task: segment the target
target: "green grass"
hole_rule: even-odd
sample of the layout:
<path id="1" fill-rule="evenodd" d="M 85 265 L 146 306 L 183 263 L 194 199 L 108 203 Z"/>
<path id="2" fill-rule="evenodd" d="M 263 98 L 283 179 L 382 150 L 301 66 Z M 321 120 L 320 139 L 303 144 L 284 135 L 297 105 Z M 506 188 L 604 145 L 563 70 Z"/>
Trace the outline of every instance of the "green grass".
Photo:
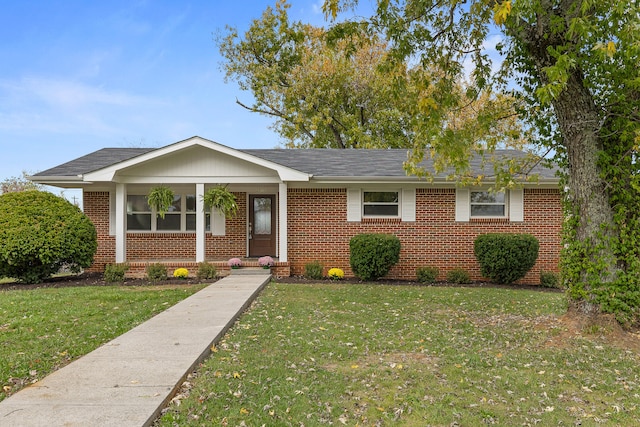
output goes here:
<path id="1" fill-rule="evenodd" d="M 181 395 L 156 424 L 162 426 L 214 425 L 281 426 L 360 425 L 446 426 L 507 425 L 638 425 L 640 421 L 640 361 L 637 351 L 614 346 L 597 330 L 572 331 L 560 318 L 566 311 L 565 296 L 559 293 L 498 289 L 349 285 L 334 284 L 312 285 L 271 284 L 217 346 L 212 356 L 203 363 Z"/>
<path id="2" fill-rule="evenodd" d="M 197 291 L 205 285 L 189 286 L 165 286 L 151 287 L 75 287 L 4 291 L 0 292 L 0 382 L 2 386 L 0 400 L 24 386 L 35 381 L 118 336 Z"/>

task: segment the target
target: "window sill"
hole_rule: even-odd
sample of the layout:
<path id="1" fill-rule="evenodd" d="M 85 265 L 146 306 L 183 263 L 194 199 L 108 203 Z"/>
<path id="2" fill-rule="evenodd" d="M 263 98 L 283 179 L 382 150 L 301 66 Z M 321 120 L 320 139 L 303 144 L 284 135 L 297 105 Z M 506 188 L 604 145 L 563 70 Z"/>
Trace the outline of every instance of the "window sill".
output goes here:
<path id="1" fill-rule="evenodd" d="M 363 223 L 374 224 L 392 224 L 399 223 L 401 222 L 401 218 L 397 217 L 390 218 L 386 217 L 365 217 L 361 219 L 362 224 Z"/>
<path id="2" fill-rule="evenodd" d="M 473 217 L 469 219 L 470 224 L 471 223 L 494 224 L 494 223 L 499 224 L 509 223 L 510 221 L 508 217 L 477 217 Z"/>

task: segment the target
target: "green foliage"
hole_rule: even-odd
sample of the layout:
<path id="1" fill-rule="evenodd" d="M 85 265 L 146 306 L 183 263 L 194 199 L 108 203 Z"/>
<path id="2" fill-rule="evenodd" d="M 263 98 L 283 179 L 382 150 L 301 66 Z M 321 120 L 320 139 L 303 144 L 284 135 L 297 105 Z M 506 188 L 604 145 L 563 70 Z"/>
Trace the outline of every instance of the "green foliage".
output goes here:
<path id="1" fill-rule="evenodd" d="M 392 266 L 398 262 L 400 253 L 401 246 L 400 241 L 397 236 L 384 234 L 363 234 L 352 237 L 350 241 L 350 265 L 354 274 L 362 280 L 375 280 L 386 275 Z"/>
<path id="2" fill-rule="evenodd" d="M 447 273 L 446 277 L 448 282 L 456 284 L 467 284 L 471 282 L 469 273 L 465 269 L 461 268 L 454 268 Z"/>
<path id="3" fill-rule="evenodd" d="M 416 275 L 419 282 L 429 284 L 435 282 L 439 273 L 439 268 L 432 266 L 424 266 L 416 269 Z"/>
<path id="4" fill-rule="evenodd" d="M 217 269 L 215 265 L 206 262 L 202 262 L 198 264 L 197 277 L 200 280 L 204 279 L 209 280 L 217 278 Z"/>
<path id="5" fill-rule="evenodd" d="M 226 187 L 220 186 L 215 187 L 207 190 L 203 196 L 203 200 L 206 210 L 216 209 L 227 218 L 232 218 L 236 216 L 238 211 L 238 207 L 235 195 L 229 191 Z"/>
<path id="6" fill-rule="evenodd" d="M 559 279 L 557 274 L 552 272 L 549 272 L 541 271 L 540 276 L 540 285 L 544 287 L 551 288 L 558 288 L 559 286 Z"/>
<path id="7" fill-rule="evenodd" d="M 38 283 L 49 277 L 64 266 L 75 272 L 90 266 L 97 248 L 97 235 L 94 225 L 78 208 L 64 199 L 47 192 L 35 191 L 5 193 L 0 198 L 0 277 L 13 277 L 24 283 Z"/>
<path id="8" fill-rule="evenodd" d="M 323 275 L 323 265 L 318 261 L 313 261 L 305 264 L 304 271 L 304 277 L 308 279 L 312 279 L 317 280 L 322 279 Z"/>
<path id="9" fill-rule="evenodd" d="M 167 279 L 167 268 L 164 264 L 158 263 L 150 263 L 146 268 L 146 273 L 147 279 L 151 282 L 155 282 Z"/>
<path id="10" fill-rule="evenodd" d="M 410 147 L 415 134 L 404 132 L 402 128 L 414 120 L 410 106 L 418 91 L 415 84 L 423 76 L 419 69 L 408 72 L 406 64 L 386 62 L 389 49 L 386 43 L 373 33 L 355 34 L 348 40 L 335 40 L 330 44 L 325 29 L 300 22 L 290 22 L 287 12 L 289 5 L 284 1 L 278 1 L 275 8 L 267 7 L 260 19 L 254 20 L 243 36 L 234 28 L 229 28 L 217 41 L 222 56 L 226 79 L 237 82 L 240 89 L 251 92 L 254 103 L 249 105 L 236 101 L 241 107 L 276 120 L 272 127 L 290 147 L 341 148 Z M 380 70 L 384 66 L 387 72 Z"/>
<path id="11" fill-rule="evenodd" d="M 161 186 L 153 187 L 147 196 L 147 199 L 149 206 L 156 210 L 158 215 L 162 218 L 164 218 L 165 214 L 169 209 L 172 205 L 174 200 L 174 194 L 173 190 L 166 186 L 162 185 Z"/>
<path id="12" fill-rule="evenodd" d="M 539 242 L 534 236 L 526 234 L 499 234 L 491 233 L 478 236 L 474 243 L 474 254 L 480 265 L 482 275 L 500 284 L 510 284 L 524 277 L 529 270 L 534 266 L 538 256 Z"/>
<path id="13" fill-rule="evenodd" d="M 107 283 L 123 283 L 125 279 L 125 275 L 126 271 L 128 271 L 130 267 L 128 263 L 119 263 L 115 264 L 107 264 L 103 275 L 104 279 Z"/>

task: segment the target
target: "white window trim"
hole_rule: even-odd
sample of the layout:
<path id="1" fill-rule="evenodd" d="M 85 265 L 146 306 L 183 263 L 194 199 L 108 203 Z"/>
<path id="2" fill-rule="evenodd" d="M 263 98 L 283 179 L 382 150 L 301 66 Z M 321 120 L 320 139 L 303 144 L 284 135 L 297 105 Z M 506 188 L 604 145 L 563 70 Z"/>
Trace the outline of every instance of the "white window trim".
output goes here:
<path id="1" fill-rule="evenodd" d="M 470 195 L 471 192 L 469 188 L 456 188 L 455 199 L 455 222 L 469 222 L 470 219 L 476 220 L 487 219 L 507 219 L 511 222 L 524 222 L 524 192 L 523 188 L 516 188 L 507 190 L 506 198 L 505 202 L 506 206 L 505 210 L 507 215 L 503 217 L 470 217 L 471 210 Z M 478 191 L 487 191 L 482 189 L 477 190 Z"/>
<path id="2" fill-rule="evenodd" d="M 404 222 L 416 222 L 416 188 L 390 188 L 382 187 L 368 186 L 364 188 L 346 188 L 347 204 L 347 222 L 360 222 L 364 219 L 399 219 Z M 364 205 L 363 201 L 364 192 L 398 192 L 398 216 L 364 215 Z"/>

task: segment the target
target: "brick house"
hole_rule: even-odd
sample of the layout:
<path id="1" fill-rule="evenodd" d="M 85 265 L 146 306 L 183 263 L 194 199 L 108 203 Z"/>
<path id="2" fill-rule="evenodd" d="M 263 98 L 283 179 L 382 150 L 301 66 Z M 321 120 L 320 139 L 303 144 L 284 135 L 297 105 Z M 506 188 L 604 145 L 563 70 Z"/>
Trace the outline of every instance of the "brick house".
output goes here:
<path id="1" fill-rule="evenodd" d="M 539 260 L 524 281 L 537 284 L 541 271 L 557 271 L 561 239 L 561 198 L 554 170 L 537 165 L 533 171 L 540 179 L 501 193 L 488 193 L 486 187 L 461 187 L 439 175 L 430 182 L 406 175 L 403 166 L 407 150 L 256 149 L 238 150 L 198 137 L 193 137 L 161 148 L 106 148 L 34 175 L 32 181 L 63 188 L 82 188 L 84 211 L 97 227 L 99 245 L 91 271 L 102 271 L 107 263 L 129 262 L 131 274 L 142 274 L 148 262 L 161 262 L 172 268 L 185 267 L 194 272 L 199 261 L 213 262 L 223 271 L 230 257 L 246 258 L 244 265 L 257 265 L 256 257 L 270 255 L 276 259 L 274 274 L 280 276 L 301 275 L 307 262 L 319 260 L 325 268 L 340 267 L 349 277 L 349 239 L 356 234 L 377 232 L 398 235 L 402 245 L 400 261 L 389 273 L 388 278 L 415 280 L 415 269 L 420 266 L 438 266 L 441 280 L 451 268 L 464 267 L 474 279 L 480 279 L 479 267 L 473 255 L 473 242 L 478 235 L 489 232 L 530 233 L 540 240 Z M 226 218 L 216 212 L 205 212 L 201 197 L 206 189 L 221 184 L 235 194 L 240 210 L 235 218 Z M 147 205 L 145 196 L 151 188 L 160 184 L 170 186 L 175 193 L 174 206 L 162 219 Z M 472 162 L 473 173 L 485 174 L 478 159 Z M 521 152 L 506 150 L 499 155 L 518 156 Z"/>

